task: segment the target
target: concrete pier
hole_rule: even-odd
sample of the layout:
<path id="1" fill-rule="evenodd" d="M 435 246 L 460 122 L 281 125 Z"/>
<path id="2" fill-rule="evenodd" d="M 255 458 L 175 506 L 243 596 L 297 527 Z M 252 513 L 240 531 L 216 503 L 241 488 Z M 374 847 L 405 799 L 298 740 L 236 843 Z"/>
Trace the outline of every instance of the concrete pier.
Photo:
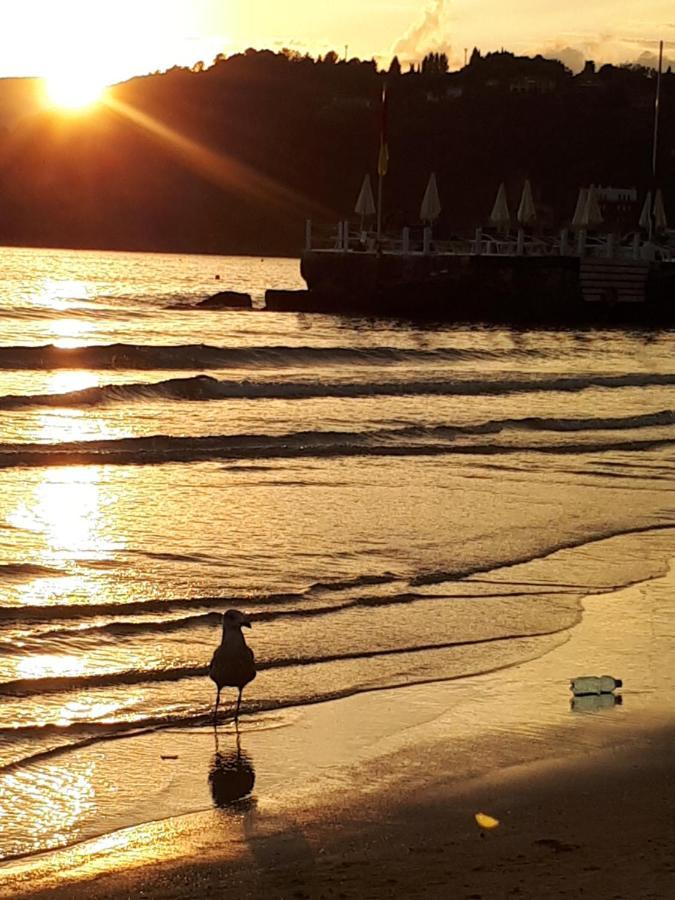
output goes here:
<path id="1" fill-rule="evenodd" d="M 604 260 L 604 265 L 593 268 L 591 277 L 584 260 L 576 256 L 548 255 L 531 256 L 448 253 L 407 254 L 308 250 L 302 255 L 301 270 L 309 291 L 273 297 L 270 307 L 278 311 L 297 311 L 369 316 L 384 316 L 445 321 L 529 324 L 555 324 L 631 322 L 675 322 L 675 262 L 652 263 L 642 260 Z"/>

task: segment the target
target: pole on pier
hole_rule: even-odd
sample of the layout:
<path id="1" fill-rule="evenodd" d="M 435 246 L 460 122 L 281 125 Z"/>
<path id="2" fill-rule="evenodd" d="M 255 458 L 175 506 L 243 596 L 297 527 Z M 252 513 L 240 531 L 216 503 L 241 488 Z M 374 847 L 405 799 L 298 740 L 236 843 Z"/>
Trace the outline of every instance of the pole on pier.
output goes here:
<path id="1" fill-rule="evenodd" d="M 312 223 L 311 219 L 307 219 L 305 223 L 305 250 L 310 252 L 312 241 Z"/>
<path id="2" fill-rule="evenodd" d="M 524 248 L 525 236 L 523 228 L 519 228 L 517 233 L 516 254 L 520 256 L 524 255 Z"/>
<path id="3" fill-rule="evenodd" d="M 562 228 L 560 234 L 560 256 L 566 256 L 568 251 L 568 246 L 569 230 L 566 228 Z"/>
<path id="4" fill-rule="evenodd" d="M 482 227 L 478 226 L 475 230 L 474 251 L 476 255 L 480 255 L 482 251 Z"/>
<path id="5" fill-rule="evenodd" d="M 431 227 L 425 226 L 423 230 L 423 253 L 427 256 L 431 251 L 431 240 L 432 232 Z"/>
<path id="6" fill-rule="evenodd" d="M 652 161 L 652 176 L 655 181 L 657 170 L 657 157 L 660 103 L 661 83 L 663 56 L 663 41 L 661 40 L 659 44 L 659 53 L 656 90 L 653 140 Z"/>
<path id="7" fill-rule="evenodd" d="M 385 84 L 382 91 L 381 114 L 380 143 L 378 162 L 378 186 L 377 209 L 377 235 L 378 247 L 380 242 L 382 233 L 383 182 L 388 170 L 389 155 L 387 137 L 387 90 Z"/>
<path id="8" fill-rule="evenodd" d="M 659 41 L 659 51 L 657 77 L 655 101 L 654 114 L 653 146 L 652 151 L 652 178 L 654 191 L 657 187 L 656 181 L 657 177 L 658 147 L 658 139 L 660 108 L 661 81 L 663 57 L 663 41 Z M 649 217 L 649 240 L 652 240 L 654 228 L 654 215 L 652 210 Z"/>

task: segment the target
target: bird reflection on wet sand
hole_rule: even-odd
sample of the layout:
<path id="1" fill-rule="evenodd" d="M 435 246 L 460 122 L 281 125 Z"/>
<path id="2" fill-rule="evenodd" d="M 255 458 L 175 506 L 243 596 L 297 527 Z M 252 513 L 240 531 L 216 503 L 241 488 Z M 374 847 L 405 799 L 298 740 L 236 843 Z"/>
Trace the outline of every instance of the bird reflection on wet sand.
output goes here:
<path id="1" fill-rule="evenodd" d="M 220 750 L 218 732 L 214 730 L 215 740 L 215 751 L 208 774 L 208 780 L 214 805 L 219 808 L 240 812 L 248 811 L 256 805 L 256 800 L 251 795 L 255 782 L 255 771 L 251 759 L 241 748 L 240 734 L 237 729 L 236 738 L 236 748 Z"/>

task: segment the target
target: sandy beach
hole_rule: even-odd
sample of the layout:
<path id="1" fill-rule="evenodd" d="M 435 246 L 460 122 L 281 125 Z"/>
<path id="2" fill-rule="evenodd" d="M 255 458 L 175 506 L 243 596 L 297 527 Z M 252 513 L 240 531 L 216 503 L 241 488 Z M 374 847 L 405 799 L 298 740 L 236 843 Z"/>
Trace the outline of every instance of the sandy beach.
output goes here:
<path id="1" fill-rule="evenodd" d="M 585 600 L 582 624 L 571 630 L 565 643 L 543 656 L 509 670 L 468 679 L 368 693 L 299 710 L 295 720 L 281 724 L 271 716 L 242 721 L 239 749 L 230 725 L 220 727 L 216 757 L 213 732 L 158 733 L 109 742 L 109 765 L 115 766 L 115 753 L 140 755 L 148 822 L 51 853 L 2 866 L 1 897 L 138 897 L 458 897 L 473 898 L 530 897 L 665 898 L 672 896 L 675 873 L 672 852 L 673 795 L 670 776 L 675 735 L 673 724 L 672 626 L 668 621 L 675 576 L 671 570 L 665 577 Z M 165 766 L 174 766 L 174 803 L 179 793 L 187 806 L 208 791 L 223 808 L 152 821 L 153 787 Z M 623 677 L 622 703 L 587 698 L 570 706 L 569 677 L 592 672 Z M 500 820 L 497 828 L 484 833 L 473 818 L 480 810 Z"/>

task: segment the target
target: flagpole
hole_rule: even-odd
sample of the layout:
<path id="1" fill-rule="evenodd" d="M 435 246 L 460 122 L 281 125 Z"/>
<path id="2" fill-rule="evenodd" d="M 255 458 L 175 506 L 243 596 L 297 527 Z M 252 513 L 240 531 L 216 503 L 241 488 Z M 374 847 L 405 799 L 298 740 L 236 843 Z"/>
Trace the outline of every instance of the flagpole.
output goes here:
<path id="1" fill-rule="evenodd" d="M 656 180 L 657 168 L 657 155 L 658 137 L 661 87 L 662 66 L 663 54 L 663 41 L 660 41 L 659 48 L 659 55 L 657 77 L 654 122 L 652 162 L 652 176 Z"/>
<path id="2" fill-rule="evenodd" d="M 377 208 L 377 241 L 379 246 L 382 234 L 383 183 L 384 177 L 387 173 L 388 165 L 387 126 L 387 92 L 385 83 L 382 93 L 381 112 L 380 143 L 378 162 L 378 185 Z"/>
<path id="3" fill-rule="evenodd" d="M 660 105 L 661 82 L 663 53 L 663 39 L 659 44 L 659 52 L 656 89 L 654 116 L 653 145 L 652 152 L 652 174 L 653 188 L 655 193 L 657 186 L 656 178 L 657 174 L 658 140 Z M 652 209 L 649 216 L 649 240 L 652 240 L 654 225 L 654 215 Z"/>

